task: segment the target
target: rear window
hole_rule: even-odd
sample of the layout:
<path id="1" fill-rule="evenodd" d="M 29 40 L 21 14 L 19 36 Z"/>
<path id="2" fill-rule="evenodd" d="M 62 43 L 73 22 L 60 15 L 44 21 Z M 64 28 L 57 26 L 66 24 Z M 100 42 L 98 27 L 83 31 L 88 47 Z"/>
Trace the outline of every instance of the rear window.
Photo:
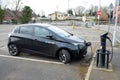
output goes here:
<path id="1" fill-rule="evenodd" d="M 20 32 L 21 34 L 25 34 L 32 35 L 33 31 L 32 27 L 30 26 L 21 26 L 20 28 Z"/>
<path id="2" fill-rule="evenodd" d="M 54 32 L 58 35 L 62 37 L 68 37 L 72 35 L 67 32 L 59 28 L 52 26 L 48 28 L 50 29 L 50 30 Z"/>

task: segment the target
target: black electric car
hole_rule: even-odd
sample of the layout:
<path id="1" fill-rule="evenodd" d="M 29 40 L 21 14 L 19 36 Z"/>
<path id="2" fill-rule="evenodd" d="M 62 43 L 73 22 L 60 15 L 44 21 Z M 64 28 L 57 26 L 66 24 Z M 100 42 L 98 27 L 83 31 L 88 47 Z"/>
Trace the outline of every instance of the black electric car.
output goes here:
<path id="1" fill-rule="evenodd" d="M 78 57 L 82 57 L 86 55 L 87 51 L 87 46 L 89 46 L 89 44 L 84 40 L 78 37 L 74 36 L 74 35 L 63 30 L 57 27 L 48 24 L 44 24 L 37 23 L 33 24 L 25 24 L 16 26 L 14 30 L 9 34 L 8 44 L 8 48 L 10 55 L 15 56 L 19 55 L 20 52 L 24 50 L 26 50 L 33 51 L 33 52 L 48 56 L 57 57 L 58 57 L 61 62 L 66 63 L 70 62 L 72 57 L 74 56 Z"/>

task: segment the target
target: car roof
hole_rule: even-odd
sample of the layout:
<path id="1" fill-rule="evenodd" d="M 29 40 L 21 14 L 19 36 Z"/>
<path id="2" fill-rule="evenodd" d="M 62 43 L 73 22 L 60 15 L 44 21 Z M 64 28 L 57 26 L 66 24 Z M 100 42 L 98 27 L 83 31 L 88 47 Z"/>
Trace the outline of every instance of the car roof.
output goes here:
<path id="1" fill-rule="evenodd" d="M 28 26 L 32 25 L 30 26 L 34 25 L 44 27 L 49 27 L 53 25 L 42 23 L 29 23 L 31 24 L 26 24 L 16 25 L 18 26 L 22 26 L 20 27 L 25 26 L 29 25 Z"/>

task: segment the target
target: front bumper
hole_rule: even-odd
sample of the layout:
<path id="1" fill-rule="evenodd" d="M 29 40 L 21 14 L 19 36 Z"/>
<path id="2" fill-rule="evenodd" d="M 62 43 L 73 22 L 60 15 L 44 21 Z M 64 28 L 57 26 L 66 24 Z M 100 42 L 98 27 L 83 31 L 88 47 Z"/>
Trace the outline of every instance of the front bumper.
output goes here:
<path id="1" fill-rule="evenodd" d="M 78 49 L 74 51 L 73 50 L 71 55 L 74 57 L 76 57 L 80 58 L 84 57 L 87 53 L 88 46 L 91 46 L 91 43 L 89 42 L 87 43 L 85 43 L 85 45 L 81 47 L 81 45 L 78 45 Z"/>
<path id="2" fill-rule="evenodd" d="M 72 57 L 76 57 L 80 58 L 86 55 L 87 53 L 87 46 L 85 46 L 81 49 L 77 48 L 79 49 L 75 50 L 71 51 L 71 55 Z"/>

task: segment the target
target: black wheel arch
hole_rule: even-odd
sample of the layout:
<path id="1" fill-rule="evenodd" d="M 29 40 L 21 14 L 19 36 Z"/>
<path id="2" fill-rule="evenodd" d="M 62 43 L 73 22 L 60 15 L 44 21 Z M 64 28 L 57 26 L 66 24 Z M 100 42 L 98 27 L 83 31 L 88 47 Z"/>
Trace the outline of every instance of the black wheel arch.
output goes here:
<path id="1" fill-rule="evenodd" d="M 14 55 L 10 54 L 13 56 L 18 56 L 20 54 L 21 50 L 19 46 L 12 42 L 8 44 L 8 50 L 9 50 L 9 46 L 13 44 L 13 46 L 14 44 L 17 49 L 17 54 Z M 11 52 L 9 52 L 9 53 L 10 53 Z"/>
<path id="2" fill-rule="evenodd" d="M 14 44 L 15 45 L 20 49 L 21 49 L 21 47 L 15 43 L 14 42 L 10 42 L 10 43 L 9 42 L 7 46 L 11 45 L 9 44 Z"/>
<path id="3" fill-rule="evenodd" d="M 71 57 L 70 49 L 69 49 L 65 47 L 63 47 L 59 48 L 56 52 L 55 57 L 57 57 L 58 59 L 59 55 L 60 50 L 64 49 L 68 51 Z"/>

